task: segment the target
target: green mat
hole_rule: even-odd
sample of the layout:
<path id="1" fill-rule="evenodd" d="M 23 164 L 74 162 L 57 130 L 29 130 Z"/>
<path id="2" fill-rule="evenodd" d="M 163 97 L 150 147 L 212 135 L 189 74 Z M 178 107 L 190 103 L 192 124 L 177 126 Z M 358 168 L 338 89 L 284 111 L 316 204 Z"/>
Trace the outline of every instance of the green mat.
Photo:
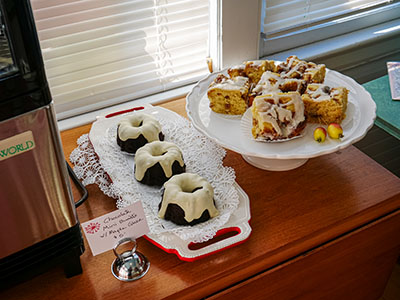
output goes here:
<path id="1" fill-rule="evenodd" d="M 375 124 L 390 134 L 400 139 L 400 100 L 392 100 L 388 75 L 384 76 L 369 82 L 362 85 L 371 95 L 377 106 L 377 117 L 375 121 Z"/>

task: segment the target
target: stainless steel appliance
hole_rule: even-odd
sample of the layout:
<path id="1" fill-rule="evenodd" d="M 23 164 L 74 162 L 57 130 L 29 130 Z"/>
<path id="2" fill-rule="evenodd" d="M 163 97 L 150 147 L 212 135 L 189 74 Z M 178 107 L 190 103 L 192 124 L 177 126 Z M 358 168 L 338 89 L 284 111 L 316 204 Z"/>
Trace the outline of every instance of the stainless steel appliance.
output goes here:
<path id="1" fill-rule="evenodd" d="M 63 264 L 67 277 L 81 273 L 80 256 L 84 250 L 82 237 L 73 200 L 68 174 L 56 121 L 51 97 L 46 79 L 38 40 L 29 0 L 0 0 L 0 286 L 3 287 L 41 272 L 56 264 Z"/>

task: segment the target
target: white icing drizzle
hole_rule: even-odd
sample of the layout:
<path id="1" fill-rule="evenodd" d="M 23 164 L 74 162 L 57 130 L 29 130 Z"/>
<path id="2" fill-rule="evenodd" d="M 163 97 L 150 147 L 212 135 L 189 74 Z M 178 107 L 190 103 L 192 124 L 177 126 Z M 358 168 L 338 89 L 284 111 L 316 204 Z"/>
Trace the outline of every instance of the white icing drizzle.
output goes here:
<path id="1" fill-rule="evenodd" d="M 215 81 L 210 85 L 209 90 L 216 88 L 224 90 L 240 90 L 241 93 L 245 93 L 248 89 L 247 85 L 249 81 L 248 77 L 238 76 L 233 78 L 229 78 L 224 76 L 222 77 L 217 77 L 223 79 L 219 82 L 215 82 Z"/>
<path id="2" fill-rule="evenodd" d="M 161 206 L 159 213 L 159 218 L 164 218 L 167 207 L 171 203 L 176 204 L 182 208 L 185 213 L 184 219 L 188 222 L 190 222 L 201 217 L 202 213 L 207 209 L 210 215 L 210 219 L 216 217 L 219 213 L 214 205 L 213 200 L 214 194 L 213 189 L 210 183 L 199 175 L 190 173 L 182 173 L 184 174 L 175 175 L 164 184 L 164 193 Z M 192 191 L 200 187 L 202 188 L 192 192 Z"/>
<path id="3" fill-rule="evenodd" d="M 327 101 L 331 100 L 336 96 L 340 95 L 340 90 L 337 88 L 333 88 L 329 89 L 329 92 L 326 92 L 325 89 L 326 85 L 322 84 L 309 84 L 307 87 L 306 94 L 308 94 L 312 100 L 317 101 Z"/>
<path id="4" fill-rule="evenodd" d="M 118 134 L 119 138 L 123 141 L 130 139 L 134 139 L 138 138 L 141 133 L 144 136 L 148 142 L 159 140 L 159 134 L 161 131 L 161 126 L 156 118 L 150 115 L 142 113 L 135 113 L 122 119 L 119 123 Z M 139 126 L 141 122 L 143 125 Z"/>
<path id="5" fill-rule="evenodd" d="M 245 64 L 239 64 L 241 65 L 237 65 L 229 68 L 229 70 L 244 70 L 245 68 Z"/>
<path id="6" fill-rule="evenodd" d="M 324 89 L 324 87 L 327 85 L 321 84 L 309 84 L 307 87 L 306 92 L 311 98 L 312 100 L 317 101 L 327 101 L 331 100 L 331 91 L 329 88 L 329 93 L 327 93 Z"/>
<path id="7" fill-rule="evenodd" d="M 301 60 L 296 56 L 293 55 L 288 57 L 286 63 L 279 64 L 281 65 L 279 66 L 285 70 L 281 72 L 281 77 L 284 78 L 291 78 L 293 73 L 298 73 L 302 78 L 305 73 L 312 73 L 318 70 L 325 65 L 318 65 L 312 62 L 308 62 Z"/>
<path id="8" fill-rule="evenodd" d="M 257 85 L 253 88 L 252 92 L 257 94 L 258 95 L 262 95 L 279 92 L 282 92 L 281 87 L 288 83 L 292 82 L 296 82 L 297 86 L 297 91 L 300 91 L 302 84 L 304 81 L 300 79 L 285 78 L 281 78 L 279 74 L 269 71 L 265 71 L 260 79 L 260 80 Z"/>
<path id="9" fill-rule="evenodd" d="M 153 141 L 138 149 L 135 155 L 135 177 L 138 181 L 142 180 L 147 169 L 153 166 L 158 162 L 159 162 L 167 178 L 172 177 L 172 164 L 177 160 L 182 168 L 184 163 L 181 150 L 174 143 L 163 141 Z"/>
<path id="10" fill-rule="evenodd" d="M 298 92 L 290 92 L 288 93 L 274 93 L 266 95 L 257 96 L 254 100 L 252 109 L 253 117 L 257 119 L 260 126 L 264 123 L 270 123 L 273 127 L 279 137 L 287 137 L 296 129 L 299 124 L 305 120 L 304 113 L 304 105 L 300 95 Z M 289 101 L 285 103 L 280 103 L 279 100 L 282 97 L 290 97 Z M 294 105 L 295 114 L 293 116 L 292 111 L 285 108 L 290 105 Z M 272 139 L 276 136 L 269 134 L 266 136 Z M 289 122 L 285 125 L 281 124 L 281 122 Z M 267 100 L 271 101 L 272 103 L 268 102 Z"/>
<path id="11" fill-rule="evenodd" d="M 291 77 L 293 73 L 297 73 L 301 76 L 305 73 L 300 70 L 302 68 L 306 69 L 307 68 L 307 64 L 305 61 L 301 61 L 296 58 L 295 56 L 290 58 L 288 64 L 287 63 L 288 70 L 281 73 L 281 76 L 290 78 Z M 298 62 L 295 64 L 294 66 L 294 62 Z"/>
<path id="12" fill-rule="evenodd" d="M 259 82 L 258 83 L 254 88 L 252 91 L 256 93 L 261 95 L 270 93 L 275 92 L 280 92 L 279 86 L 285 81 L 280 77 L 280 75 L 279 74 L 271 72 L 272 71 L 267 71 L 262 74 L 262 75 Z"/>
<path id="13" fill-rule="evenodd" d="M 255 60 L 253 61 L 249 61 L 248 60 L 247 65 L 252 66 L 252 65 L 260 67 L 261 66 L 265 64 L 267 62 L 264 60 Z"/>

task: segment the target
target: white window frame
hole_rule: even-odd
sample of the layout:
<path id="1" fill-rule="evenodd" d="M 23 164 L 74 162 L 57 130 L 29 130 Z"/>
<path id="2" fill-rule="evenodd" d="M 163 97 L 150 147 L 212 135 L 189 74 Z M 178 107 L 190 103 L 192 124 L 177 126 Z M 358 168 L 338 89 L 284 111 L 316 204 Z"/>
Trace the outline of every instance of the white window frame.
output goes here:
<path id="1" fill-rule="evenodd" d="M 255 0 L 245 1 L 241 0 L 210 0 L 210 56 L 212 59 L 213 70 L 218 71 L 231 65 L 241 61 L 258 57 L 261 8 L 261 0 Z M 191 90 L 194 84 L 190 84 L 176 89 L 127 102 L 91 112 L 81 115 L 68 118 L 58 121 L 59 129 L 64 130 L 90 123 L 96 120 L 96 116 L 108 114 L 111 111 L 118 111 L 148 104 L 157 104 L 184 96 Z M 242 43 L 238 43 L 238 36 L 240 37 Z"/>
<path id="2" fill-rule="evenodd" d="M 332 37 L 338 36 L 386 22 L 399 18 L 400 14 L 400 2 L 396 2 L 394 3 L 386 3 L 374 8 L 371 10 L 368 9 L 354 12 L 350 15 L 346 16 L 340 16 L 336 19 L 325 22 L 321 24 L 313 24 L 306 28 L 298 29 L 295 27 L 285 33 L 277 33 L 275 37 L 273 32 L 269 37 L 265 33 L 261 33 L 260 54 L 262 56 L 272 55 L 286 50 L 290 48 L 300 47 L 306 44 L 314 43 Z M 264 23 L 265 6 L 261 10 L 262 18 L 261 23 Z"/>
<path id="3" fill-rule="evenodd" d="M 255 59 L 259 57 L 260 28 L 261 22 L 261 0 L 210 0 L 210 26 L 214 25 L 214 29 L 210 33 L 210 41 L 214 41 L 210 45 L 210 53 L 213 60 L 214 71 L 218 71 L 230 66 L 240 63 L 245 60 L 251 59 Z"/>
<path id="4" fill-rule="evenodd" d="M 214 71 L 218 71 L 233 65 L 240 64 L 243 60 L 260 59 L 267 59 L 284 60 L 287 56 L 295 54 L 304 59 L 326 64 L 328 68 L 334 69 L 347 75 L 362 83 L 386 74 L 386 61 L 400 59 L 400 18 L 374 26 L 347 34 L 302 46 L 286 51 L 279 52 L 272 55 L 260 57 L 260 32 L 262 0 L 210 0 L 210 55 L 212 59 Z M 60 121 L 59 126 L 61 130 L 93 122 L 97 116 L 112 111 L 122 110 L 149 103 L 154 104 L 185 96 L 195 84 L 191 84 L 177 89 L 125 103 L 83 115 Z"/>
<path id="5" fill-rule="evenodd" d="M 386 61 L 393 60 L 400 60 L 400 18 L 362 29 L 346 34 L 320 41 L 316 41 L 304 46 L 300 46 L 284 51 L 280 51 L 273 54 L 262 56 L 260 49 L 255 49 L 254 43 L 243 43 L 247 38 L 246 33 L 256 31 L 260 33 L 260 28 L 245 19 L 251 16 L 257 16 L 261 24 L 262 4 L 262 0 L 250 0 L 253 3 L 257 2 L 257 5 L 249 5 L 249 1 L 244 1 L 220 0 L 224 17 L 233 20 L 238 20 L 236 26 L 243 26 L 240 31 L 237 30 L 235 26 L 231 27 L 222 27 L 223 33 L 223 41 L 229 41 L 236 40 L 236 47 L 241 51 L 230 51 L 231 44 L 222 42 L 221 50 L 222 56 L 222 68 L 241 63 L 243 60 L 254 59 L 266 59 L 283 60 L 288 56 L 294 54 L 304 59 L 326 64 L 328 68 L 334 69 L 347 75 L 362 83 L 387 74 L 386 65 Z M 239 10 L 247 11 L 245 16 L 241 17 Z M 259 41 L 258 46 L 262 48 L 262 42 L 259 36 Z M 222 20 L 222 26 L 228 24 Z M 245 31 L 243 35 L 238 34 Z"/>

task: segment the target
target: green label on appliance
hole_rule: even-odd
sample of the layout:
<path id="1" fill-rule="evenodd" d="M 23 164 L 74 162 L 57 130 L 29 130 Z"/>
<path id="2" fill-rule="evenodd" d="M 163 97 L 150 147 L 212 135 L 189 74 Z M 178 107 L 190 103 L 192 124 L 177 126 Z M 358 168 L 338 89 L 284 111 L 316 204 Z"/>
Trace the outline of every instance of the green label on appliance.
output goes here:
<path id="1" fill-rule="evenodd" d="M 31 150 L 35 148 L 35 142 L 33 136 L 32 131 L 27 131 L 22 133 L 0 141 L 0 161 L 13 157 L 17 155 Z"/>

